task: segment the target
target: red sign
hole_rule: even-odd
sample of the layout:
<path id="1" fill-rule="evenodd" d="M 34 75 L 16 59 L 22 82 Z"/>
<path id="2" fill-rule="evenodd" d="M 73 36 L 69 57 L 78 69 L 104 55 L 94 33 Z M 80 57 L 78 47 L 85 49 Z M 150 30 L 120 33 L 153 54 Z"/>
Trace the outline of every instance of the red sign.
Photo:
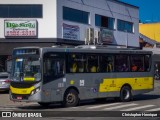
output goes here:
<path id="1" fill-rule="evenodd" d="M 35 31 L 21 30 L 22 31 L 18 30 L 14 30 L 12 31 L 7 31 L 6 34 L 7 32 L 6 36 L 36 36 L 36 35 Z"/>

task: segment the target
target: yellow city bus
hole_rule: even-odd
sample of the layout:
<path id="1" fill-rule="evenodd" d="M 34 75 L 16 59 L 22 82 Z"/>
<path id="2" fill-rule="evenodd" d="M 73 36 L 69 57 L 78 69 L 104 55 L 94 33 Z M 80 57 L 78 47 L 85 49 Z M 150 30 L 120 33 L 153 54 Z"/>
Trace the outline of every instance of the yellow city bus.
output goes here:
<path id="1" fill-rule="evenodd" d="M 10 87 L 10 98 L 12 101 L 33 102 L 37 102 L 41 105 L 48 105 L 56 102 L 60 102 L 67 107 L 79 105 L 78 104 L 80 100 L 92 99 L 112 97 L 117 98 L 124 102 L 130 101 L 134 95 L 140 94 L 152 91 L 154 88 L 154 73 L 153 75 L 154 69 L 152 65 L 152 51 L 147 51 L 139 50 L 123 48 L 115 48 L 96 46 L 83 46 L 74 48 L 52 47 L 28 47 L 16 48 L 13 50 L 13 54 L 11 79 L 12 79 Z"/>

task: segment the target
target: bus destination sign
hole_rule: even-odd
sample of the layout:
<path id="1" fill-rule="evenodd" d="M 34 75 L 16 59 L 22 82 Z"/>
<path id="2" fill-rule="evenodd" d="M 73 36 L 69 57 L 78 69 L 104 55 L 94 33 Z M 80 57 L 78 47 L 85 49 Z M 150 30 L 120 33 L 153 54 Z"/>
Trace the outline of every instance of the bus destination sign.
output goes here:
<path id="1" fill-rule="evenodd" d="M 39 50 L 37 49 L 17 49 L 15 50 L 14 50 L 13 54 L 16 55 L 39 55 Z"/>

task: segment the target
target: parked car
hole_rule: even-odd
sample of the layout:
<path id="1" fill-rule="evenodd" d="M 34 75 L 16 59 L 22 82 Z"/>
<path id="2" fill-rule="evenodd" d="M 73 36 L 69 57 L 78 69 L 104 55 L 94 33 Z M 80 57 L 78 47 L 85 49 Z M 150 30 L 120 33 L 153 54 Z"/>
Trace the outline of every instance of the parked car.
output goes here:
<path id="1" fill-rule="evenodd" d="M 7 72 L 3 72 L 5 71 L 1 68 L 0 69 L 0 91 L 4 91 L 9 90 L 10 84 L 9 74 Z"/>

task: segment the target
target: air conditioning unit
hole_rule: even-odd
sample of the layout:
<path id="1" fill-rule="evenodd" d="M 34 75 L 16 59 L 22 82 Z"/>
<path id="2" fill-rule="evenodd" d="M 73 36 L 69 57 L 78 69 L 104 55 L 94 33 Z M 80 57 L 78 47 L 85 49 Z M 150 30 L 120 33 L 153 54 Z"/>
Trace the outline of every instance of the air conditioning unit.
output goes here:
<path id="1" fill-rule="evenodd" d="M 94 34 L 95 40 L 95 44 L 101 43 L 100 42 L 100 31 L 96 30 L 95 30 Z"/>
<path id="2" fill-rule="evenodd" d="M 87 43 L 92 44 L 94 43 L 94 28 L 88 28 L 86 32 L 86 39 Z"/>

